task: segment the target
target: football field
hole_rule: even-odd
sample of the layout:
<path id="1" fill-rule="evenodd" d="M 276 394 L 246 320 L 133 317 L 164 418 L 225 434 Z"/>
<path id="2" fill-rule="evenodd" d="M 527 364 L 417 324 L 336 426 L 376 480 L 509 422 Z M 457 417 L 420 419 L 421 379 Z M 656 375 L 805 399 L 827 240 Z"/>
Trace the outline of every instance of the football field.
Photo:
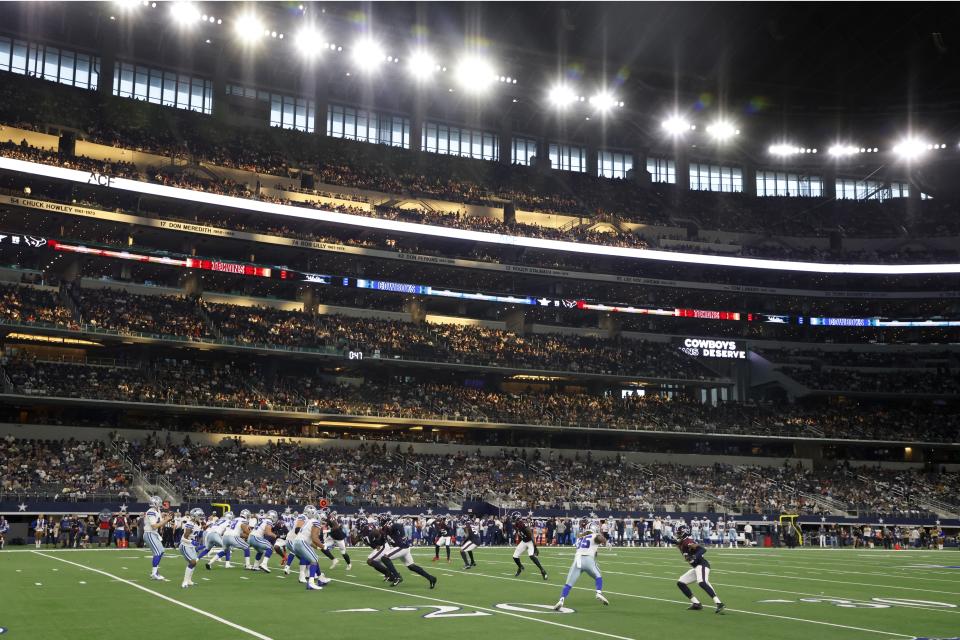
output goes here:
<path id="1" fill-rule="evenodd" d="M 138 638 L 258 638 L 262 640 L 330 634 L 364 637 L 419 638 L 436 632 L 446 637 L 616 638 L 707 637 L 713 640 L 763 638 L 806 640 L 813 638 L 960 638 L 960 552 L 853 550 L 709 550 L 712 584 L 727 607 L 725 615 L 716 615 L 708 597 L 693 584 L 694 593 L 705 603 L 703 611 L 689 611 L 675 581 L 687 568 L 676 549 L 616 548 L 602 551 L 599 557 L 609 608 L 595 600 L 593 580 L 584 575 L 566 600 L 567 611 L 552 612 L 572 558 L 572 549 L 541 548 L 541 559 L 549 574 L 546 582 L 526 558 L 526 571 L 517 579 L 509 548 L 480 548 L 475 552 L 477 568 L 465 572 L 455 549 L 450 563 L 432 561 L 432 548 L 415 550 L 416 562 L 440 579 L 434 591 L 425 580 L 398 565 L 405 582 L 393 589 L 364 562 L 367 551 L 354 548 L 354 566 L 348 573 L 342 564 L 326 574 L 334 580 L 320 592 L 307 592 L 294 573 L 286 578 L 279 570 L 267 575 L 219 565 L 209 572 L 199 565 L 193 578 L 197 586 L 181 590 L 184 561 L 169 549 L 160 570 L 171 582 L 149 581 L 150 555 L 142 549 L 34 551 L 32 547 L 10 547 L 0 554 L 0 635 L 11 638 L 91 638 L 109 631 L 134 633 Z"/>

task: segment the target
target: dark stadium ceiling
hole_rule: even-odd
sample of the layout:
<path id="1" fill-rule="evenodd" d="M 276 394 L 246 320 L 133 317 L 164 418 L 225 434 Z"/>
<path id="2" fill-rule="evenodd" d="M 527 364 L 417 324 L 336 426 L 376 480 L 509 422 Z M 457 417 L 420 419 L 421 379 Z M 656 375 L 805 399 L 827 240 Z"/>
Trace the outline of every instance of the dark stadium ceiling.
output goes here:
<path id="1" fill-rule="evenodd" d="M 764 144 L 780 133 L 816 138 L 853 134 L 868 144 L 887 144 L 912 126 L 928 129 L 954 148 L 960 135 L 960 6 L 956 3 L 682 3 L 530 2 L 451 3 L 366 2 L 362 3 L 281 2 L 243 3 L 197 1 L 196 5 L 228 20 L 253 7 L 271 27 L 292 35 L 309 17 L 346 47 L 363 34 L 373 34 L 385 49 L 403 57 L 419 38 L 437 51 L 441 62 L 478 43 L 520 82 L 513 91 L 527 104 L 535 103 L 560 76 L 588 88 L 602 82 L 615 89 L 636 121 L 649 118 L 640 128 L 651 132 L 672 107 L 706 117 L 723 112 L 739 119 L 755 142 Z M 229 24 L 186 33 L 169 20 L 169 2 L 159 2 L 156 9 L 141 9 L 132 20 L 116 2 L 1 3 L 2 30 L 99 48 L 110 35 L 108 20 L 115 13 L 119 29 L 118 55 L 211 71 L 215 64 L 226 64 L 234 75 L 259 85 L 302 84 L 302 76 L 285 83 L 283 74 L 296 75 L 290 44 L 268 40 L 251 55 L 232 46 Z M 398 72 L 396 81 L 361 92 L 362 97 L 414 91 Z"/>

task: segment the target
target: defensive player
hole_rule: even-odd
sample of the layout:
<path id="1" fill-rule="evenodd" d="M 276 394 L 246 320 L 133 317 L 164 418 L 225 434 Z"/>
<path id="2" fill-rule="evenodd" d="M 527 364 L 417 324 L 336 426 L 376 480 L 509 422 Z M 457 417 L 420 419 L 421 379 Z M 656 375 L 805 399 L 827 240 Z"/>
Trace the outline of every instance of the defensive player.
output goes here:
<path id="1" fill-rule="evenodd" d="M 464 534 L 463 541 L 460 548 L 460 553 L 465 565 L 463 569 L 468 570 L 476 566 L 473 552 L 480 544 L 479 534 L 474 530 L 473 523 L 470 518 L 466 518 L 461 522 Z"/>
<path id="2" fill-rule="evenodd" d="M 526 553 L 531 560 L 539 569 L 543 580 L 548 580 L 547 573 L 540 562 L 538 556 L 538 550 L 534 541 L 534 533 L 527 522 L 525 522 L 519 512 L 514 512 L 511 516 L 514 523 L 514 530 L 520 538 L 520 540 L 515 549 L 513 555 L 513 559 L 518 568 L 515 576 L 520 576 L 524 568 L 520 558 L 523 553 Z"/>
<path id="3" fill-rule="evenodd" d="M 250 546 L 257 551 L 253 566 L 255 570 L 270 573 L 268 562 L 273 553 L 274 546 L 273 541 L 277 538 L 272 527 L 280 518 L 275 510 L 271 510 L 262 516 L 258 517 L 257 523 L 255 527 L 252 531 L 248 539 Z"/>
<path id="4" fill-rule="evenodd" d="M 376 520 L 372 516 L 369 520 L 362 518 L 358 521 L 353 540 L 355 544 L 361 542 L 372 549 L 367 558 L 367 564 L 383 575 L 385 581 L 389 582 L 392 586 L 396 586 L 402 582 L 402 578 L 389 558 L 384 555 L 386 540 L 384 535 Z"/>
<path id="5" fill-rule="evenodd" d="M 586 573 L 595 579 L 596 599 L 604 605 L 609 605 L 609 602 L 602 593 L 602 577 L 596 561 L 596 557 L 599 546 L 607 544 L 607 540 L 602 533 L 594 532 L 594 527 L 585 519 L 581 519 L 579 528 L 580 534 L 576 542 L 576 550 L 574 560 L 566 578 L 562 591 L 561 597 L 554 607 L 557 612 L 562 609 L 566 598 L 582 573 Z"/>
<path id="6" fill-rule="evenodd" d="M 164 551 L 161 535 L 164 526 L 173 519 L 173 514 L 161 512 L 163 501 L 159 496 L 151 496 L 150 501 L 150 507 L 144 516 L 144 528 L 143 539 L 146 545 L 152 550 L 152 570 L 150 580 L 169 581 L 159 574 L 158 568 L 163 557 Z"/>
<path id="7" fill-rule="evenodd" d="M 428 581 L 430 589 L 434 589 L 438 579 L 427 572 L 414 562 L 410 549 L 410 543 L 405 534 L 403 527 L 388 514 L 381 518 L 380 524 L 386 543 L 382 555 L 392 561 L 401 561 L 411 571 L 423 577 Z"/>
<path id="8" fill-rule="evenodd" d="M 726 607 L 719 598 L 709 582 L 710 564 L 703 556 L 707 549 L 693 541 L 686 525 L 681 525 L 677 528 L 676 535 L 678 540 L 677 545 L 684 558 L 693 567 L 678 579 L 677 585 L 681 592 L 692 602 L 688 610 L 702 610 L 703 606 L 693 594 L 688 585 L 695 582 L 712 598 L 716 606 L 715 613 L 721 614 Z"/>
<path id="9" fill-rule="evenodd" d="M 446 559 L 449 564 L 451 557 L 451 539 L 453 536 L 452 526 L 450 522 L 447 518 L 441 516 L 427 524 L 432 525 L 435 535 L 435 556 L 432 560 L 435 562 L 440 560 L 440 546 L 445 547 L 446 553 Z"/>
<path id="10" fill-rule="evenodd" d="M 347 535 L 342 522 L 335 511 L 330 511 L 327 517 L 327 529 L 324 547 L 325 554 L 332 558 L 332 554 L 330 550 L 334 548 L 338 549 L 345 562 L 345 569 L 349 572 L 352 568 L 351 560 L 346 548 L 346 539 Z M 339 558 L 333 558 L 330 568 L 331 570 L 339 564 Z"/>

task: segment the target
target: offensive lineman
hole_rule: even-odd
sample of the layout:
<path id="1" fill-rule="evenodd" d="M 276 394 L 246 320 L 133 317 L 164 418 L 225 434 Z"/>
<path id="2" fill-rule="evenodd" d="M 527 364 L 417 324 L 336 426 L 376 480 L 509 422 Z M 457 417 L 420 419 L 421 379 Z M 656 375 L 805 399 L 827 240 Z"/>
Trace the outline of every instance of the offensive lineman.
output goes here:
<path id="1" fill-rule="evenodd" d="M 722 614 L 725 606 L 719 598 L 709 582 L 710 564 L 703 556 L 706 551 L 704 547 L 696 543 L 690 536 L 689 530 L 686 525 L 681 525 L 677 528 L 676 535 L 678 540 L 677 546 L 684 558 L 693 567 L 678 579 L 677 585 L 681 592 L 692 602 L 688 610 L 702 610 L 703 606 L 693 594 L 688 585 L 695 582 L 712 598 L 716 606 L 715 613 Z"/>
<path id="2" fill-rule="evenodd" d="M 547 573 L 540 562 L 538 556 L 538 550 L 534 541 L 534 534 L 528 523 L 525 522 L 519 512 L 514 512 L 511 516 L 514 522 L 514 530 L 519 535 L 520 540 L 515 549 L 513 555 L 513 559 L 518 568 L 515 577 L 520 576 L 524 569 L 524 567 L 520 559 L 521 555 L 526 552 L 531 561 L 537 566 L 540 571 L 543 581 L 548 579 Z"/>
<path id="3" fill-rule="evenodd" d="M 593 528 L 586 519 L 580 519 L 580 535 L 576 542 L 575 558 L 566 578 L 560 599 L 553 608 L 557 611 L 561 610 L 564 606 L 565 599 L 569 594 L 574 584 L 582 573 L 586 573 L 595 579 L 596 599 L 604 605 L 609 605 L 609 602 L 602 593 L 602 576 L 596 562 L 596 557 L 599 546 L 607 544 L 607 540 L 602 533 L 594 533 Z"/>

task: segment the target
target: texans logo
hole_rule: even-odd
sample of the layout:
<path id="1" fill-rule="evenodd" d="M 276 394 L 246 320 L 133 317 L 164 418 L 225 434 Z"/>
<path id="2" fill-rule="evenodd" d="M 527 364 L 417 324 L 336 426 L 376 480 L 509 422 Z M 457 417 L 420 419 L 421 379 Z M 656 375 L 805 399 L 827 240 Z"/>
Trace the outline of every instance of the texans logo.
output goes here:
<path id="1" fill-rule="evenodd" d="M 47 240 L 44 238 L 28 236 L 22 236 L 25 243 L 32 247 L 37 248 L 41 247 L 47 244 Z"/>

